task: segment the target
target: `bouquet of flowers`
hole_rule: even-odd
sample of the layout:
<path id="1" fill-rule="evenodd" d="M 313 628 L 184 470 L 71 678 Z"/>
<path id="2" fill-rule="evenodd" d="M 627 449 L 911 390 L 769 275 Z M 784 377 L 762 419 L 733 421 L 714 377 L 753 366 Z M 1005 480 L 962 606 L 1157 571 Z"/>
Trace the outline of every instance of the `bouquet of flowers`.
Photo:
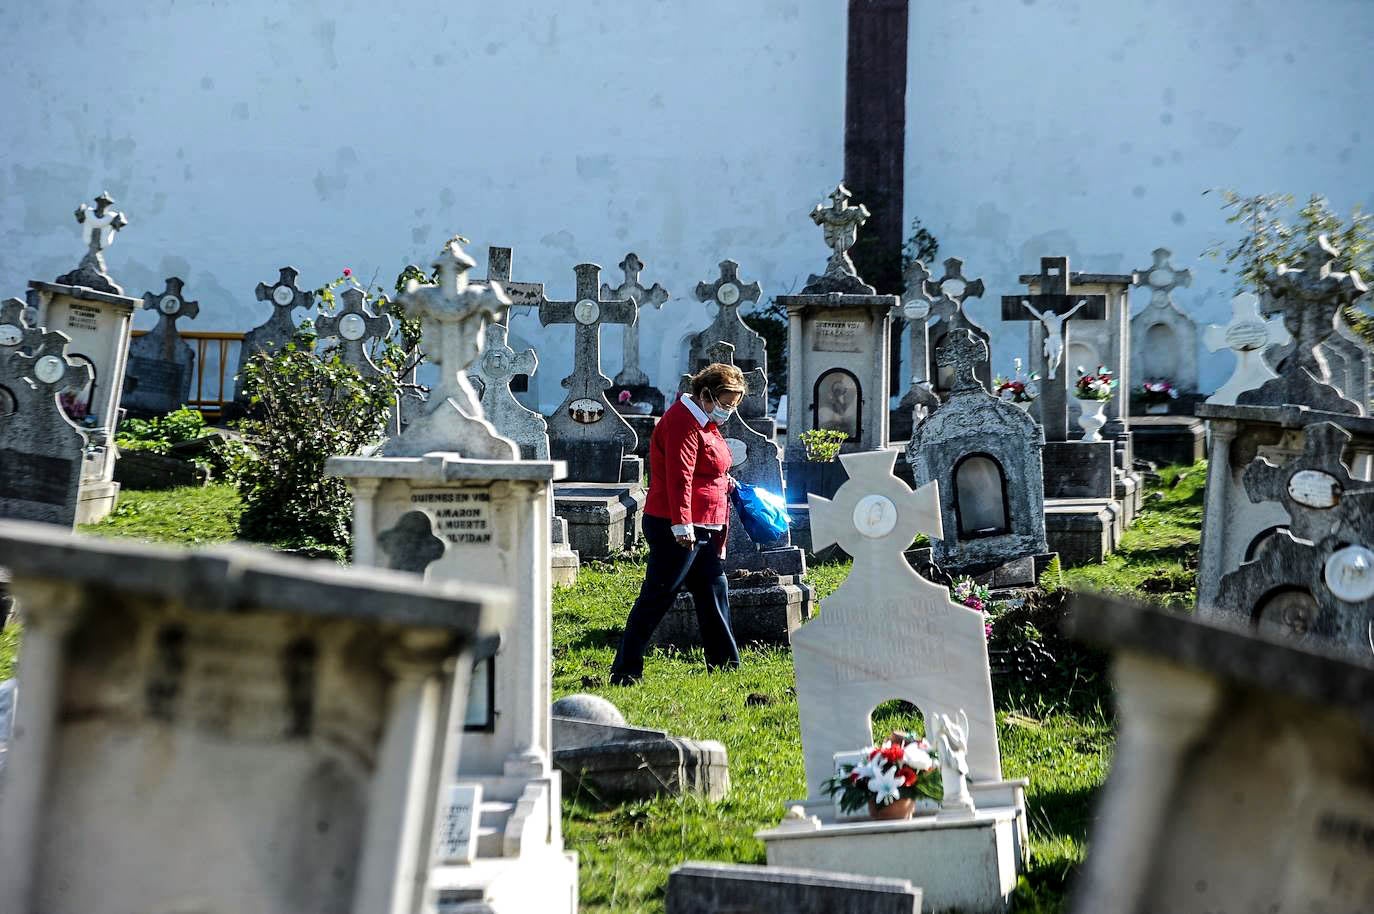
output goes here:
<path id="1" fill-rule="evenodd" d="M 1021 358 L 1015 358 L 1014 363 L 1015 372 L 1011 378 L 1000 376 L 994 377 L 994 395 L 1001 399 L 1018 403 L 1033 402 L 1037 396 L 1031 389 L 1029 385 L 1041 381 L 1038 373 L 1032 371 L 1028 377 L 1023 375 Z"/>
<path id="2" fill-rule="evenodd" d="M 938 760 L 928 741 L 908 733 L 895 732 L 880 746 L 865 749 L 866 760 L 856 765 L 842 765 L 840 772 L 825 783 L 824 788 L 831 797 L 838 795 L 838 803 L 843 812 L 852 813 L 870 803 L 877 807 L 885 807 L 900 799 L 914 800 L 920 797 L 939 800 L 944 796 Z"/>
<path id="3" fill-rule="evenodd" d="M 1078 377 L 1075 383 L 1074 394 L 1076 398 L 1084 400 L 1110 400 L 1119 382 L 1105 366 L 1099 365 L 1094 373 L 1088 373 L 1081 367 L 1076 369 Z"/>
<path id="4" fill-rule="evenodd" d="M 1142 401 L 1149 405 L 1162 404 L 1179 397 L 1179 390 L 1169 379 L 1156 379 L 1154 380 L 1146 380 L 1141 386 L 1139 393 Z"/>
<path id="5" fill-rule="evenodd" d="M 950 589 L 951 596 L 954 601 L 984 614 L 984 621 L 985 637 L 990 638 L 992 633 L 993 609 L 994 605 L 988 587 L 977 583 L 970 577 L 962 577 L 955 580 Z"/>

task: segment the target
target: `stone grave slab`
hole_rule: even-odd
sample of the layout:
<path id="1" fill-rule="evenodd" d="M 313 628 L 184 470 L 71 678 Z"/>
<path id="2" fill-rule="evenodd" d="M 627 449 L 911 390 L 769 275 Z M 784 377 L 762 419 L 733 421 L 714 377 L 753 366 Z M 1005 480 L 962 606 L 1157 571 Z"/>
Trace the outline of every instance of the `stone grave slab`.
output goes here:
<path id="1" fill-rule="evenodd" d="M 502 626 L 511 606 L 508 593 L 470 582 L 422 583 L 413 576 L 292 559 L 242 547 L 189 551 L 65 533 L 44 525 L 0 521 L 0 544 L 26 624 L 17 722 L 0 800 L 0 893 L 14 914 L 187 910 L 246 911 L 280 914 L 418 910 L 425 898 L 440 797 L 458 762 L 459 734 L 448 726 L 452 709 L 463 707 L 467 681 L 452 676 L 484 626 Z"/>
<path id="2" fill-rule="evenodd" d="M 757 370 L 765 379 L 767 375 L 767 351 L 764 339 L 743 321 L 738 310 L 745 303 L 757 304 L 761 294 L 761 286 L 756 282 L 744 283 L 739 275 L 739 266 L 734 260 L 724 260 L 719 263 L 719 276 L 712 282 L 699 282 L 694 292 L 700 302 L 716 304 L 717 311 L 712 323 L 689 341 L 688 374 L 695 374 L 711 363 L 710 350 L 721 342 L 733 347 L 734 363 L 748 377 Z M 751 388 L 737 410 L 759 433 L 770 437 L 776 432 L 776 425 L 768 415 L 768 391 L 766 385 L 760 390 Z"/>
<path id="3" fill-rule="evenodd" d="M 78 519 L 80 488 L 88 441 L 87 435 L 68 418 L 59 401 L 59 393 L 71 387 L 84 385 L 92 375 L 91 366 L 68 355 L 69 338 L 63 333 L 30 326 L 23 318 L 23 302 L 11 298 L 0 305 L 0 518 L 40 521 L 71 528 Z"/>
<path id="4" fill-rule="evenodd" d="M 1195 417 L 1175 415 L 1132 416 L 1131 425 L 1133 452 L 1137 459 L 1149 461 L 1159 465 L 1190 465 L 1206 456 L 1204 423 Z"/>
<path id="5" fill-rule="evenodd" d="M 1009 563 L 1046 554 L 1042 452 L 1044 434 L 1032 418 L 1016 406 L 990 395 L 977 378 L 976 367 L 988 363 L 987 345 L 967 329 L 951 329 L 936 353 L 937 364 L 950 371 L 948 399 L 942 407 L 915 427 L 905 452 L 918 486 L 938 482 L 942 525 L 946 535 L 932 543 L 933 559 L 951 576 L 982 574 Z"/>
<path id="6" fill-rule="evenodd" d="M 264 323 L 247 332 L 240 347 L 238 362 L 235 370 L 234 401 L 237 410 L 242 411 L 248 407 L 248 397 L 243 387 L 244 372 L 252 357 L 261 352 L 281 349 L 294 338 L 297 327 L 293 314 L 298 309 L 309 311 L 314 305 L 314 293 L 298 287 L 299 272 L 293 266 L 284 266 L 279 269 L 279 278 L 273 283 L 260 282 L 255 289 L 256 300 L 270 303 L 272 312 Z"/>
<path id="7" fill-rule="evenodd" d="M 1171 262 L 1172 252 L 1161 246 L 1153 251 L 1151 266 L 1136 271 L 1134 285 L 1150 290 L 1150 300 L 1142 310 L 1130 318 L 1132 383 L 1137 385 L 1147 380 L 1170 380 L 1181 392 L 1190 393 L 1198 390 L 1198 330 L 1196 322 L 1173 299 L 1174 289 L 1190 287 L 1192 280 L 1191 270 L 1174 267 Z"/>
<path id="8" fill-rule="evenodd" d="M 1223 911 L 1350 912 L 1365 910 L 1374 894 L 1374 783 L 1367 775 L 1374 752 L 1374 666 L 1313 651 L 1249 630 L 1098 596 L 1077 596 L 1069 624 L 1072 635 L 1113 651 L 1112 670 L 1120 725 L 1110 773 L 1093 818 L 1092 851 L 1078 877 L 1071 908 L 1077 914 L 1111 911 L 1165 911 L 1188 914 Z"/>
<path id="9" fill-rule="evenodd" d="M 921 914 L 922 890 L 905 879 L 883 879 L 804 869 L 724 863 L 690 862 L 676 866 L 669 874 L 666 905 L 666 914 L 771 914 L 784 911 L 790 914 Z"/>
<path id="10" fill-rule="evenodd" d="M 669 298 L 669 292 L 658 283 L 646 288 L 639 280 L 645 265 L 636 253 L 630 251 L 619 265 L 624 278 L 620 285 L 613 288 L 608 284 L 600 284 L 600 298 L 635 302 L 638 308 L 632 322 L 623 325 L 623 357 L 622 370 L 615 376 L 613 383 L 617 389 L 630 390 L 633 401 L 649 403 L 655 415 L 661 415 L 664 408 L 663 392 L 652 386 L 647 375 L 640 366 L 640 338 L 639 313 L 649 306 L 659 310 Z"/>
<path id="11" fill-rule="evenodd" d="M 179 318 L 194 319 L 199 313 L 199 302 L 187 299 L 184 293 L 184 281 L 178 277 L 167 277 L 163 292 L 146 292 L 143 297 L 143 308 L 157 311 L 159 321 L 151 331 L 130 340 L 121 406 L 135 417 L 157 416 L 176 410 L 190 400 L 192 383 L 195 372 L 196 353 L 181 337 L 176 325 Z"/>

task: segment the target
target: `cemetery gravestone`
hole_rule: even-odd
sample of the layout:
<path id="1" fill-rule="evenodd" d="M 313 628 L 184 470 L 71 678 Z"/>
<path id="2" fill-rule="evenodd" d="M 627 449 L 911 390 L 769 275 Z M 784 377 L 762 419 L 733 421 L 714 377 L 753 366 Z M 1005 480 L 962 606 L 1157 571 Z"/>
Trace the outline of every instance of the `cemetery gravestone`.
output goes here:
<path id="1" fill-rule="evenodd" d="M 925 294 L 926 282 L 933 278 L 921 261 L 912 260 L 905 273 L 905 289 L 895 316 L 904 318 L 908 333 L 908 358 L 906 368 L 910 377 L 909 386 L 889 420 L 891 439 L 895 441 L 909 440 L 915 415 L 918 409 L 923 409 L 927 414 L 939 405 L 939 398 L 933 392 L 929 345 L 930 335 L 928 323 L 933 304 Z"/>
<path id="2" fill-rule="evenodd" d="M 922 295 L 930 303 L 930 313 L 934 319 L 927 332 L 930 343 L 927 349 L 926 377 L 932 381 L 934 391 L 943 399 L 949 394 L 953 378 L 947 365 L 943 370 L 935 363 L 934 355 L 950 332 L 961 329 L 971 332 L 991 349 L 991 339 L 987 331 L 967 316 L 963 306 L 968 298 L 981 298 L 986 290 L 981 279 L 969 280 L 963 275 L 961 258 L 950 257 L 944 261 L 945 273 L 937 281 L 927 275 L 922 280 Z M 990 364 L 979 364 L 976 377 L 985 388 L 991 386 Z"/>
<path id="3" fill-rule="evenodd" d="M 0 305 L 0 517 L 44 522 L 69 527 L 76 523 L 87 435 L 68 418 L 59 402 L 60 391 L 89 382 L 91 367 L 67 355 L 69 340 L 63 333 L 30 327 L 23 317 L 23 302 L 10 298 Z"/>
<path id="4" fill-rule="evenodd" d="M 918 532 L 943 538 L 938 483 L 929 484 L 914 492 L 892 474 L 895 450 L 842 456 L 849 478 L 832 501 L 811 495 L 812 536 L 817 548 L 837 542 L 854 560 L 851 572 L 813 620 L 793 633 L 792 644 L 808 797 L 802 815 L 758 835 L 766 844 L 768 864 L 845 871 L 871 876 L 905 878 L 921 886 L 930 906 L 981 912 L 1003 910 L 1021 864 L 1024 847 L 1024 781 L 1002 781 L 983 615 L 953 602 L 947 589 L 919 577 L 902 555 Z M 835 770 L 835 756 L 873 744 L 870 715 L 877 706 L 893 698 L 914 703 L 927 723 L 927 737 L 938 745 L 940 716 L 968 715 L 968 772 L 977 809 L 972 815 L 943 813 L 907 820 L 838 822 L 835 804 L 823 791 L 823 783 Z"/>
<path id="5" fill-rule="evenodd" d="M 1208 461 L 1211 468 L 1207 483 L 1198 576 L 1198 606 L 1201 613 L 1215 607 L 1222 578 L 1256 555 L 1261 541 L 1275 528 L 1288 526 L 1289 514 L 1279 502 L 1251 500 L 1243 478 L 1249 464 L 1258 456 L 1280 465 L 1304 452 L 1303 430 L 1314 423 L 1335 422 L 1352 436 L 1344 456 L 1353 478 L 1369 480 L 1374 459 L 1374 419 L 1332 384 L 1320 346 L 1334 333 L 1340 309 L 1362 293 L 1363 285 L 1356 275 L 1335 272 L 1331 264 L 1337 254 L 1324 237 L 1304 251 L 1302 268 L 1282 267 L 1262 279 L 1265 294 L 1283 314 L 1284 329 L 1294 340 L 1293 352 L 1278 367 L 1277 376 L 1253 386 L 1267 370 L 1248 357 L 1250 376 L 1231 382 L 1236 391 L 1234 404 L 1208 402 L 1197 407 L 1198 416 L 1208 421 Z M 1238 303 L 1238 316 L 1224 335 L 1212 330 L 1210 344 L 1229 337 L 1230 344 L 1243 352 L 1259 352 L 1277 331 L 1251 310 L 1252 300 Z M 1251 311 L 1248 316 L 1240 314 L 1240 305 Z"/>
<path id="6" fill-rule="evenodd" d="M 1191 394 L 1198 388 L 1197 323 L 1173 301 L 1173 290 L 1190 286 L 1192 281 L 1191 270 L 1174 268 L 1170 261 L 1172 254 L 1167 248 L 1154 249 L 1152 266 L 1136 271 L 1135 285 L 1149 288 L 1151 297 L 1146 307 L 1130 319 L 1131 363 L 1140 380 L 1170 380 L 1180 391 Z"/>
<path id="7" fill-rule="evenodd" d="M 844 432 L 843 453 L 852 453 L 884 449 L 888 443 L 888 407 L 890 372 L 890 313 L 899 301 L 895 295 L 879 295 L 856 274 L 848 252 L 869 212 L 862 206 L 849 206 L 850 192 L 841 184 L 829 195 L 830 205 L 817 204 L 810 217 L 822 228 L 831 254 L 824 274 L 812 275 L 800 294 L 777 297 L 789 318 L 788 425 L 785 465 L 788 504 L 805 505 L 807 493 L 832 495 L 841 481 L 832 464 L 809 463 L 800 434 L 817 428 Z"/>
<path id="8" fill-rule="evenodd" d="M 1015 576 L 997 575 L 1003 586 L 1036 584 L 1039 569 L 1050 560 L 1046 541 L 1041 458 L 1043 435 L 1036 422 L 1018 407 L 990 395 L 976 377 L 975 367 L 988 359 L 987 345 L 967 330 L 952 330 L 936 353 L 937 363 L 951 371 L 949 399 L 939 410 L 917 425 L 905 452 L 918 486 L 938 481 L 944 537 L 932 542 L 933 559 L 950 575 L 981 575 L 1013 564 L 1019 572 Z"/>
<path id="9" fill-rule="evenodd" d="M 149 291 L 143 295 L 143 308 L 157 311 L 159 321 L 152 330 L 130 340 L 125 382 L 125 390 L 121 404 L 131 415 L 144 417 L 160 415 L 176 410 L 190 400 L 196 353 L 181 337 L 177 328 L 178 318 L 194 319 L 199 313 L 199 301 L 188 300 L 184 294 L 184 281 L 178 277 L 167 277 L 162 293 Z"/>
<path id="10" fill-rule="evenodd" d="M 1215 604 L 1199 611 L 1200 617 L 1221 618 L 1240 625 L 1253 624 L 1264 632 L 1302 646 L 1345 653 L 1362 662 L 1374 662 L 1374 554 L 1363 544 L 1374 543 L 1374 483 L 1353 478 L 1340 457 L 1352 436 L 1335 423 L 1325 422 L 1306 426 L 1304 453 L 1279 466 L 1259 457 L 1244 471 L 1243 483 L 1251 501 L 1281 503 L 1290 522 L 1254 543 L 1252 558 L 1222 578 Z"/>
<path id="11" fill-rule="evenodd" d="M 519 281 L 512 279 L 513 252 L 511 248 L 494 246 L 489 246 L 486 285 L 498 284 L 511 302 L 511 309 L 499 322 L 509 328 L 513 309 L 520 308 L 522 313 L 538 309 L 539 305 L 545 298 L 543 283 Z M 512 383 L 512 393 L 521 394 L 516 398 L 524 404 L 538 406 L 537 378 L 517 374 Z M 508 331 L 507 345 L 510 340 Z"/>
<path id="12" fill-rule="evenodd" d="M 320 316 L 315 322 L 315 329 L 321 341 L 332 340 L 341 360 L 355 369 L 362 377 L 375 377 L 384 374 L 374 361 L 374 354 L 379 352 L 394 329 L 394 319 L 387 313 L 376 314 L 368 305 L 366 293 L 358 287 L 349 287 L 340 296 L 343 305 L 335 313 Z M 384 311 L 390 303 L 386 296 L 381 296 L 377 305 Z"/>
<path id="13" fill-rule="evenodd" d="M 711 283 L 699 282 L 694 290 L 697 300 L 717 304 L 717 313 L 709 327 L 692 337 L 689 344 L 689 374 L 701 371 L 711 363 L 709 351 L 721 341 L 732 346 L 736 365 L 748 376 L 755 371 L 767 376 L 767 351 L 764 339 L 741 319 L 739 309 L 743 303 L 757 303 L 761 295 L 761 287 L 758 282 L 745 283 L 739 278 L 738 265 L 734 260 L 720 261 L 718 278 Z M 759 433 L 772 438 L 776 432 L 776 424 L 768 415 L 768 392 L 766 385 L 760 390 L 752 387 L 738 408 L 738 413 Z"/>
<path id="14" fill-rule="evenodd" d="M 112 210 L 113 200 L 106 194 L 100 194 L 93 209 L 82 204 L 75 213 L 88 249 L 77 269 L 58 277 L 56 282 L 29 281 L 28 290 L 29 302 L 37 311 L 33 324 L 68 335 L 71 356 L 88 364 L 93 371 L 84 385 L 70 391 L 86 414 L 83 423 L 89 430 L 90 450 L 83 469 L 82 487 L 77 510 L 77 523 L 93 523 L 113 511 L 120 485 L 113 480 L 117 453 L 114 443 L 130 341 L 133 311 L 143 307 L 143 300 L 124 296 L 121 289 L 107 273 L 103 253 L 113 242 L 117 232 L 128 224 L 123 213 Z"/>
<path id="15" fill-rule="evenodd" d="M 648 402 L 656 415 L 661 415 L 664 408 L 664 394 L 650 385 L 650 380 L 640 366 L 639 314 L 648 306 L 658 309 L 668 300 L 669 294 L 658 282 L 648 288 L 643 286 L 639 278 L 645 265 L 635 253 L 629 252 L 619 265 L 624 276 L 623 282 L 613 289 L 608 283 L 600 286 L 600 298 L 634 302 L 637 307 L 632 320 L 624 325 L 622 370 L 615 376 L 614 383 L 617 388 L 631 391 L 631 402 Z"/>
<path id="16" fill-rule="evenodd" d="M 297 283 L 299 273 L 293 266 L 279 267 L 279 279 L 271 285 L 261 282 L 257 286 L 255 292 L 257 300 L 269 302 L 273 310 L 267 321 L 245 334 L 240 350 L 235 376 L 235 391 L 234 402 L 237 410 L 242 411 L 248 407 L 248 397 L 243 388 L 244 371 L 252 357 L 258 353 L 282 348 L 293 339 L 297 328 L 292 313 L 298 308 L 308 310 L 314 306 L 314 293 L 300 289 Z"/>
<path id="17" fill-rule="evenodd" d="M 93 911 L 251 911 L 276 914 L 370 911 L 409 914 L 424 903 L 440 796 L 458 763 L 458 734 L 448 724 L 453 708 L 462 708 L 466 682 L 451 675 L 484 625 L 501 625 L 510 607 L 508 594 L 466 582 L 427 585 L 396 573 L 351 570 L 235 547 L 195 552 L 64 533 L 42 525 L 0 522 L 0 544 L 26 624 L 18 714 L 0 801 L 0 895 L 14 914 L 70 914 Z"/>
<path id="18" fill-rule="evenodd" d="M 1160 911 L 1195 914 L 1223 911 L 1348 912 L 1367 910 L 1374 895 L 1374 784 L 1367 775 L 1374 754 L 1374 667 L 1309 651 L 1296 645 L 1171 612 L 1084 595 L 1077 598 L 1071 620 L 1073 635 L 1115 652 L 1112 669 L 1120 721 L 1112 768 L 1093 820 L 1092 848 L 1075 887 L 1072 910 L 1081 914 L 1115 911 Z"/>
<path id="19" fill-rule="evenodd" d="M 922 890 L 908 880 L 865 877 L 794 868 L 734 864 L 689 862 L 676 867 L 670 872 L 667 889 L 666 914 L 771 914 L 776 911 L 791 914 L 836 914 L 861 911 L 867 914 L 921 914 Z"/>
<path id="20" fill-rule="evenodd" d="M 1270 347 L 1291 342 L 1291 337 L 1280 319 L 1267 319 L 1261 314 L 1259 297 L 1252 293 L 1241 293 L 1232 298 L 1232 319 L 1226 326 L 1210 325 L 1203 336 L 1209 351 L 1215 352 L 1228 347 L 1237 359 L 1231 377 L 1206 400 L 1207 404 L 1234 405 L 1240 392 L 1257 389 L 1278 376 L 1265 361 L 1264 354 Z"/>

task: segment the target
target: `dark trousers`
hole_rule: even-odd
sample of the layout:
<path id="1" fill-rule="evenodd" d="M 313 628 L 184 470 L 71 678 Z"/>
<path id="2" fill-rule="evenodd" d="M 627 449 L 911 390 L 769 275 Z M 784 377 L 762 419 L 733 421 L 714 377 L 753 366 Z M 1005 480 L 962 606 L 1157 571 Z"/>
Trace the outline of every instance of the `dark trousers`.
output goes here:
<path id="1" fill-rule="evenodd" d="M 726 535 L 726 530 L 712 531 L 698 527 L 693 530 L 697 541 L 687 549 L 677 544 L 668 519 L 643 515 L 642 527 L 649 549 L 645 578 L 638 597 L 629 614 L 624 633 L 611 670 L 611 683 L 623 683 L 641 678 L 643 669 L 643 654 L 654 631 L 681 591 L 686 589 L 693 598 L 708 668 L 738 666 L 740 656 L 731 630 L 727 585 L 723 565 L 719 556 L 720 538 Z"/>

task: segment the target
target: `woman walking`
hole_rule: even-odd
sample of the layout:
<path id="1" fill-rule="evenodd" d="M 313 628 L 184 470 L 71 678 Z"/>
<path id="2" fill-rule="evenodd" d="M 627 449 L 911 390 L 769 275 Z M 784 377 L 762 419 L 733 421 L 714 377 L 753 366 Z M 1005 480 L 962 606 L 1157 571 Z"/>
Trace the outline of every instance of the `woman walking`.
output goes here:
<path id="1" fill-rule="evenodd" d="M 632 685 L 642 678 L 644 652 L 655 628 L 684 588 L 692 595 L 709 669 L 738 667 L 739 655 L 730 624 L 727 587 L 723 564 L 729 516 L 728 495 L 735 482 L 729 475 L 731 453 L 719 429 L 737 408 L 745 393 L 744 375 L 735 365 L 711 364 L 691 378 L 690 391 L 669 407 L 655 428 L 650 442 L 650 484 L 641 525 L 649 548 L 645 579 L 630 613 L 611 671 L 611 684 Z"/>

